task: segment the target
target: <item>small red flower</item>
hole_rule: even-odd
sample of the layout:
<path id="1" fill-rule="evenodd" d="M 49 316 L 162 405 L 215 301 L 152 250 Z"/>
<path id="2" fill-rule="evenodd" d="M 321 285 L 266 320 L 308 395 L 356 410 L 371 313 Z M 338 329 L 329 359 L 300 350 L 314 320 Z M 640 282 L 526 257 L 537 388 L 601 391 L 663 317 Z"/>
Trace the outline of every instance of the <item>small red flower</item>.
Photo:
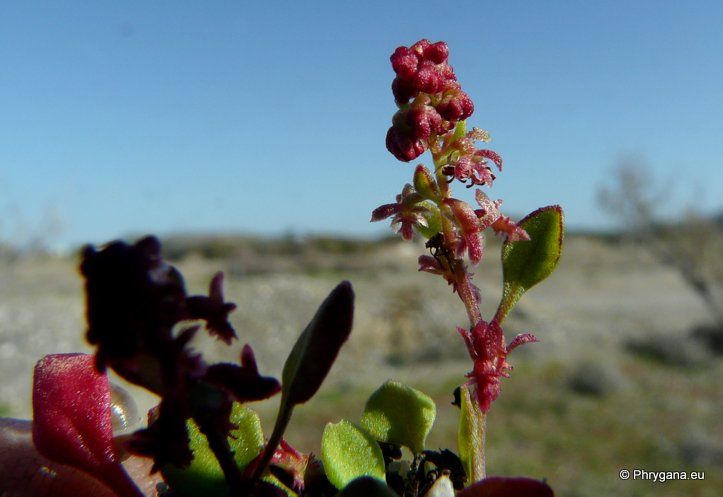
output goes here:
<path id="1" fill-rule="evenodd" d="M 474 364 L 473 370 L 466 375 L 475 385 L 478 404 L 483 412 L 488 412 L 492 402 L 498 397 L 501 389 L 500 384 L 500 377 L 509 377 L 509 372 L 512 368 L 506 360 L 508 353 L 521 344 L 538 341 L 532 334 L 520 334 L 509 345 L 505 344 L 503 331 L 498 321 L 494 320 L 489 323 L 480 320 L 470 331 L 462 328 L 457 328 L 464 340 Z"/>
<path id="2" fill-rule="evenodd" d="M 478 204 L 482 208 L 474 210 L 484 228 L 491 227 L 497 235 L 508 241 L 514 241 L 529 240 L 529 236 L 525 230 L 520 227 L 508 217 L 500 214 L 499 206 L 502 204 L 501 200 L 493 201 L 481 190 L 475 191 L 475 198 Z"/>
<path id="3" fill-rule="evenodd" d="M 425 205 L 420 204 L 424 199 L 411 185 L 407 184 L 403 189 L 402 193 L 396 196 L 397 203 L 393 204 L 385 204 L 375 209 L 372 213 L 371 222 L 379 221 L 387 218 L 392 217 L 391 227 L 397 232 L 401 233 L 404 240 L 411 240 L 413 236 L 413 228 L 418 225 L 427 227 L 428 223 L 425 215 L 429 210 Z"/>
<path id="4" fill-rule="evenodd" d="M 469 256 L 470 262 L 474 265 L 478 264 L 482 258 L 483 252 L 482 241 L 483 243 L 482 233 L 483 227 L 475 212 L 467 203 L 457 199 L 451 198 L 444 200 L 444 203 L 450 207 L 456 221 L 456 225 L 460 228 L 462 236 L 457 240 L 457 245 L 455 249 L 457 256 L 461 256 L 466 250 Z"/>

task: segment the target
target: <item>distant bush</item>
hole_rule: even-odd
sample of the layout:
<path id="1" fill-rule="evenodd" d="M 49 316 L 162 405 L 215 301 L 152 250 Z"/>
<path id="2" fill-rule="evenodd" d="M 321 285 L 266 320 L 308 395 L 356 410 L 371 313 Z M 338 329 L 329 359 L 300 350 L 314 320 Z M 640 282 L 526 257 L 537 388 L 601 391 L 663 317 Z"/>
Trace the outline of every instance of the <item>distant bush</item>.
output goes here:
<path id="1" fill-rule="evenodd" d="M 719 324 L 707 324 L 705 325 L 700 325 L 693 329 L 691 335 L 693 339 L 701 343 L 707 350 L 716 355 L 723 355 L 723 325 Z"/>
<path id="2" fill-rule="evenodd" d="M 627 350 L 635 355 L 649 359 L 666 365 L 680 367 L 691 367 L 703 365 L 711 359 L 711 353 L 703 343 L 685 334 L 675 334 L 667 333 L 652 333 L 644 337 L 630 340 L 626 344 Z"/>
<path id="3" fill-rule="evenodd" d="M 598 397 L 602 397 L 620 390 L 626 383 L 625 379 L 614 363 L 607 361 L 604 362 L 594 359 L 578 362 L 568 375 L 567 382 L 568 386 L 573 392 L 584 395 L 588 395 Z"/>
<path id="4" fill-rule="evenodd" d="M 723 464 L 723 447 L 721 444 L 723 441 L 702 433 L 695 432 L 686 435 L 685 439 L 678 444 L 678 449 L 681 459 L 692 465 L 706 465 L 721 467 Z"/>
<path id="5" fill-rule="evenodd" d="M 180 259 L 190 254 L 196 254 L 208 259 L 233 257 L 241 253 L 250 253 L 256 255 L 283 255 L 292 256 L 311 252 L 315 253 L 345 255 L 365 253 L 391 242 L 397 243 L 396 239 L 385 237 L 380 239 L 372 238 L 362 238 L 326 235 L 317 235 L 299 236 L 288 234 L 277 237 L 264 237 L 251 235 L 229 234 L 215 234 L 213 235 L 174 235 L 168 236 L 163 239 L 165 255 L 170 258 Z"/>

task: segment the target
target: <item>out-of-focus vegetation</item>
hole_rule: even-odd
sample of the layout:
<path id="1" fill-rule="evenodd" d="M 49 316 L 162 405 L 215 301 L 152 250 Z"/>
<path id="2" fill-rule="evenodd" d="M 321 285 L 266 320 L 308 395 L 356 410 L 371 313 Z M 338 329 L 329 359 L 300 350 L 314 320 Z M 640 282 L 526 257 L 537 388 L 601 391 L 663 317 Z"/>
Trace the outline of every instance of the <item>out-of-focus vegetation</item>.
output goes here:
<path id="1" fill-rule="evenodd" d="M 289 234 L 284 236 L 267 238 L 239 235 L 174 235 L 163 238 L 164 252 L 169 259 L 178 260 L 190 257 L 200 257 L 206 259 L 223 259 L 229 263 L 228 270 L 235 275 L 247 275 L 282 272 L 312 274 L 324 272 L 351 272 L 371 269 L 368 258 L 369 254 L 384 246 L 396 244 L 397 240 L 392 236 L 374 239 L 320 235 L 298 236 Z M 385 265 L 381 264 L 379 269 L 385 269 Z"/>
<path id="2" fill-rule="evenodd" d="M 644 162 L 627 157 L 620 160 L 610 176 L 608 182 L 599 188 L 598 199 L 603 210 L 617 220 L 626 239 L 642 246 L 661 262 L 677 270 L 683 279 L 705 304 L 719 328 L 723 328 L 723 226 L 723 213 L 716 216 L 704 216 L 694 205 L 679 208 L 672 215 L 666 211 L 680 202 L 671 201 L 670 189 L 658 186 L 651 170 Z"/>
<path id="3" fill-rule="evenodd" d="M 525 296 L 507 323 L 506 335 L 533 331 L 542 341 L 511 353 L 512 378 L 503 380 L 503 391 L 488 419 L 488 461 L 490 474 L 544 476 L 559 495 L 584 497 L 604 495 L 717 497 L 723 485 L 723 386 L 723 353 L 720 336 L 707 313 L 675 271 L 625 236 L 569 233 L 559 270 L 544 287 Z M 402 243 L 393 238 L 374 240 L 317 236 L 268 238 L 239 235 L 197 236 L 164 236 L 165 255 L 184 270 L 190 291 L 202 293 L 214 271 L 225 270 L 227 298 L 240 304 L 233 316 L 242 341 L 254 345 L 262 372 L 267 373 L 277 355 L 284 357 L 319 301 L 314 291 L 325 293 L 342 278 L 351 279 L 357 291 L 357 317 L 349 344 L 318 396 L 296 410 L 286 437 L 295 447 L 316 453 L 325 423 L 344 418 L 358 422 L 367 396 L 388 378 L 400 380 L 433 396 L 439 413 L 427 446 L 456 449 L 457 411 L 451 404 L 453 390 L 472 366 L 454 327 L 465 323 L 455 296 L 437 279 L 416 272 L 416 257 L 426 251 L 421 243 Z M 0 357 L 9 368 L 4 377 L 15 379 L 25 367 L 29 380 L 33 364 L 44 351 L 73 351 L 82 340 L 82 287 L 75 273 L 75 256 L 58 258 L 17 252 L 0 264 Z M 476 270 L 485 303 L 496 306 L 499 244 L 491 235 L 487 241 L 487 258 Z M 704 471 L 705 481 L 620 481 L 618 471 L 623 468 L 653 471 Z M 672 292 L 685 298 L 698 314 L 681 325 L 652 314 L 661 309 L 658 299 Z M 258 404 L 268 437 L 276 408 L 273 402 Z M 0 409 L 18 394 L 0 389 Z"/>
<path id="4" fill-rule="evenodd" d="M 711 359 L 707 366 L 690 371 L 665 365 L 633 354 L 621 353 L 615 356 L 596 357 L 592 354 L 568 360 L 517 359 L 512 379 L 503 380 L 503 391 L 488 417 L 488 474 L 513 476 L 522 474 L 546 479 L 559 496 L 596 497 L 603 495 L 717 497 L 723 485 L 723 446 L 720 442 L 723 435 L 718 416 L 721 407 L 719 378 L 723 375 L 723 361 Z M 373 389 L 348 386 L 327 390 L 296 413 L 286 437 L 306 450 L 316 451 L 319 438 L 326 422 L 344 419 L 358 423 L 362 405 Z M 412 370 L 399 370 L 405 381 L 431 395 L 438 406 L 438 417 L 426 445 L 432 449 L 456 446 L 458 409 L 451 405 L 453 390 L 461 380 L 446 367 L 439 381 L 417 380 L 425 368 L 436 368 L 434 363 L 420 363 Z M 617 473 L 623 468 L 653 471 L 696 471 L 705 473 L 706 481 L 621 481 Z M 460 373 L 466 364 L 459 362 Z"/>

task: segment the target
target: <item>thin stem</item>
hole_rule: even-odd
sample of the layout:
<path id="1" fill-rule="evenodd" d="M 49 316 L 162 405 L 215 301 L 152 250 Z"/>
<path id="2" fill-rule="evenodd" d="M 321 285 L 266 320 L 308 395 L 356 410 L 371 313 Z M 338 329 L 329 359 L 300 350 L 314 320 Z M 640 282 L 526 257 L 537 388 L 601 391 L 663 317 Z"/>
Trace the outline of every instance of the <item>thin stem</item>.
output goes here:
<path id="1" fill-rule="evenodd" d="M 460 406 L 461 410 L 459 434 L 459 443 L 460 455 L 468 480 L 468 484 L 472 484 L 485 478 L 486 474 L 485 448 L 486 416 L 477 402 L 475 393 L 470 384 L 464 384 L 460 390 Z"/>
<path id="2" fill-rule="evenodd" d="M 472 446 L 467 456 L 469 477 L 472 482 L 480 481 L 486 477 L 486 457 L 485 453 L 486 439 L 486 415 L 469 391 L 469 386 L 463 387 L 468 398 L 466 415 L 469 423 L 468 429 Z M 470 331 L 483 320 L 479 305 L 478 291 L 472 282 L 471 275 L 462 259 L 453 256 L 448 258 L 447 263 L 453 278 L 455 288 L 466 309 L 470 323 Z M 436 202 L 441 214 L 443 240 L 448 254 L 454 254 L 453 243 L 455 234 L 452 216 L 445 215 L 445 211 L 450 208 L 443 201 L 451 197 L 451 189 L 447 178 L 443 173 L 443 168 L 450 157 L 442 152 L 445 147 L 439 147 L 439 139 L 433 139 L 434 146 L 430 148 L 434 162 L 436 180 L 442 201 Z"/>
<path id="3" fill-rule="evenodd" d="M 281 404 L 272 434 L 267 443 L 265 450 L 256 467 L 253 476 L 254 480 L 260 478 L 264 470 L 271 460 L 280 442 L 284 432 L 291 418 L 293 410 L 293 405 L 287 406 L 286 396 L 282 396 Z"/>
<path id="4" fill-rule="evenodd" d="M 471 401 L 468 410 L 468 415 L 470 419 L 471 429 L 475 432 L 472 437 L 476 441 L 473 452 L 468 455 L 469 459 L 469 468 L 470 474 L 468 476 L 472 482 L 477 482 L 485 478 L 486 474 L 486 413 L 480 409 L 479 403 L 475 400 L 469 399 Z M 470 321 L 470 331 L 478 323 L 482 320 L 476 289 L 472 283 L 470 275 L 463 266 L 461 261 L 459 261 L 462 268 L 460 281 L 458 281 L 457 288 L 460 297 L 466 308 Z M 467 395 L 472 394 L 468 390 Z"/>
<path id="5" fill-rule="evenodd" d="M 477 296 L 477 290 L 473 284 L 470 275 L 466 270 L 461 260 L 458 265 L 462 266 L 459 276 L 456 273 L 457 279 L 457 291 L 459 296 L 466 308 L 470 322 L 470 329 L 471 329 L 482 320 L 482 317 Z"/>
<path id="6" fill-rule="evenodd" d="M 232 496 L 239 496 L 243 494 L 244 490 L 244 484 L 242 474 L 235 461 L 226 436 L 220 434 L 212 427 L 207 427 L 200 425 L 201 430 L 205 435 L 211 448 L 223 472 Z"/>

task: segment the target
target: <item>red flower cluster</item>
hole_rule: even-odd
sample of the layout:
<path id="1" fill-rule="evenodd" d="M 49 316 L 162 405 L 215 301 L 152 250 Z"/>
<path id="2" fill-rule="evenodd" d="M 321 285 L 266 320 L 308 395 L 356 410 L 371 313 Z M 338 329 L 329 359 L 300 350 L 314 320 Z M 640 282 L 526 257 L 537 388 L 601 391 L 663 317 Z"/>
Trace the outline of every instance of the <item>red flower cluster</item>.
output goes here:
<path id="1" fill-rule="evenodd" d="M 466 375 L 475 384 L 477 399 L 482 412 L 488 412 L 492 402 L 500 395 L 500 376 L 508 377 L 511 367 L 506 359 L 509 352 L 520 345 L 537 341 L 536 336 L 529 334 L 519 334 L 506 346 L 503 331 L 499 322 L 493 319 L 490 323 L 483 321 L 478 322 L 470 331 L 459 327 L 457 329 L 464 340 L 474 364 L 474 369 Z"/>
<path id="2" fill-rule="evenodd" d="M 447 62 L 448 54 L 447 44 L 443 42 L 431 43 L 424 38 L 410 47 L 398 47 L 390 58 L 396 77 L 391 86 L 396 101 L 400 109 L 393 118 L 393 124 L 388 131 L 386 141 L 387 148 L 398 159 L 405 162 L 411 161 L 426 151 L 433 138 L 455 128 L 457 122 L 467 119 L 474 112 L 474 106 L 468 95 L 462 90 L 451 67 Z"/>

